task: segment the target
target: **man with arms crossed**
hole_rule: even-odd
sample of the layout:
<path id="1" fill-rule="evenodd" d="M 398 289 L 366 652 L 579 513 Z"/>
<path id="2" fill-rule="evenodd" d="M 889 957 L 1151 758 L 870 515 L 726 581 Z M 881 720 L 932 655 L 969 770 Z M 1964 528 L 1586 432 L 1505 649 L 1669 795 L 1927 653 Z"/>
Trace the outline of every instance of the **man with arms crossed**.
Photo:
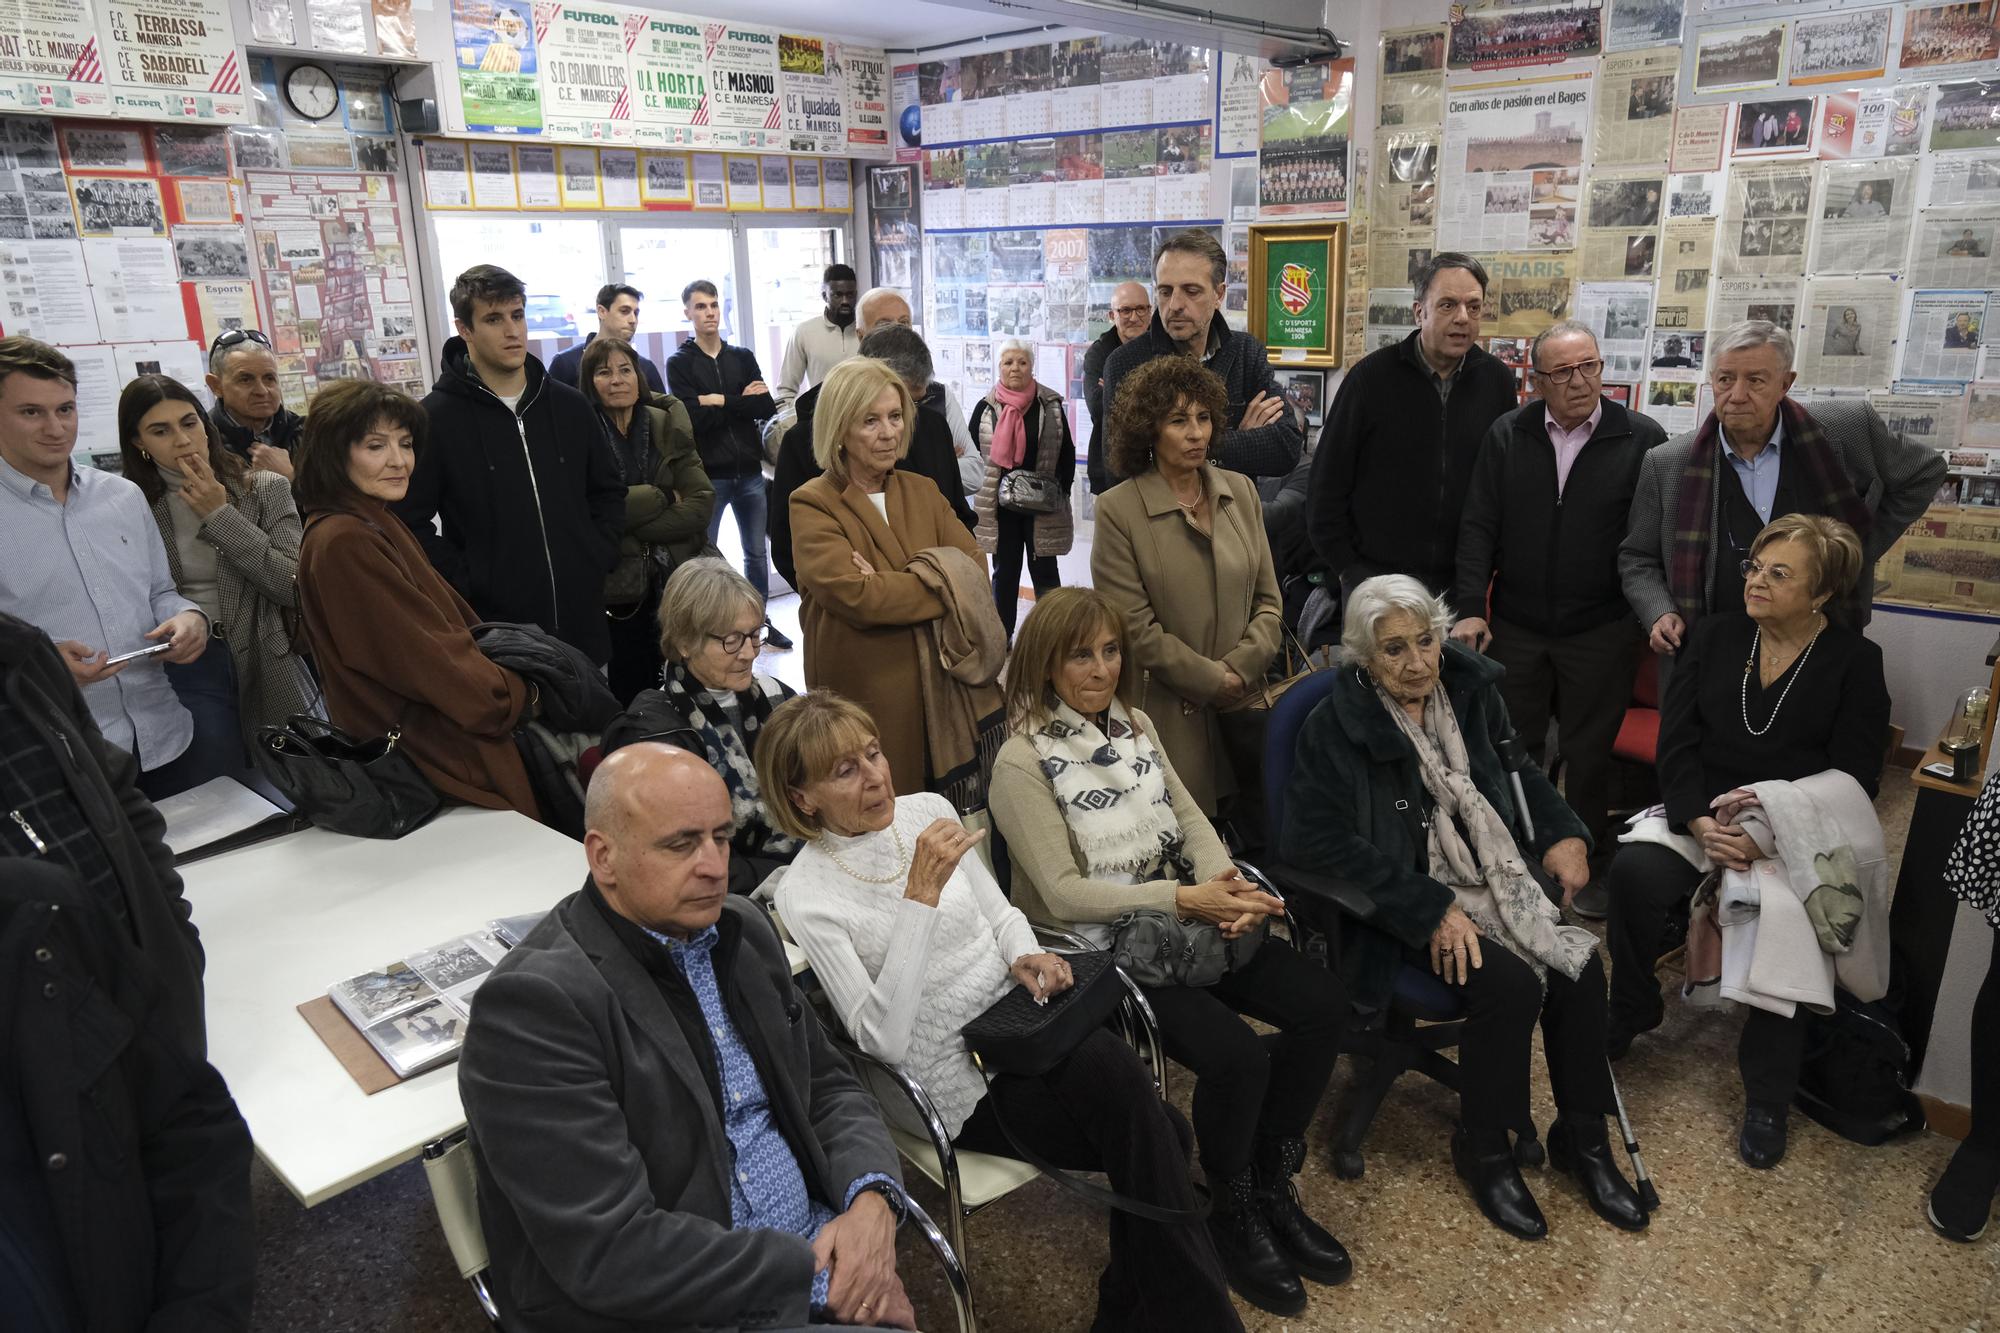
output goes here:
<path id="1" fill-rule="evenodd" d="M 726 892 L 733 817 L 727 787 L 702 758 L 654 742 L 620 748 L 598 770 L 589 789 L 584 850 L 590 879 L 554 909 L 483 983 L 458 1072 L 479 1178 L 479 1203 L 503 1323 L 516 1333 L 568 1333 L 579 1328 L 801 1329 L 812 1320 L 913 1329 L 914 1315 L 895 1270 L 895 1226 L 904 1208 L 895 1151 L 874 1105 L 797 995 L 783 948 L 761 907 Z"/>

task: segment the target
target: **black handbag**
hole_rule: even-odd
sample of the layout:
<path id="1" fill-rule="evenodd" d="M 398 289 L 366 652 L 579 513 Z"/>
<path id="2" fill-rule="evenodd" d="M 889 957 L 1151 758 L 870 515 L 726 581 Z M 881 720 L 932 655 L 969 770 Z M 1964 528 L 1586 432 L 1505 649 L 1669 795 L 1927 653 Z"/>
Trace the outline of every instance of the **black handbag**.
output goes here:
<path id="1" fill-rule="evenodd" d="M 1073 985 L 1038 1005 L 1024 986 L 1018 985 L 964 1027 L 962 1034 L 967 1045 L 987 1072 L 1035 1076 L 1047 1072 L 1108 1021 L 1125 995 L 1110 954 L 1102 950 L 1064 956 L 1073 976 Z"/>
<path id="2" fill-rule="evenodd" d="M 962 1029 L 963 1037 L 988 1083 L 995 1073 L 1033 1077 L 1042 1074 L 1072 1053 L 1084 1040 L 1108 1022 L 1126 992 L 1109 952 L 1097 950 L 1063 955 L 1072 972 L 1073 986 L 1038 1005 L 1019 984 Z M 1014 1155 L 1068 1191 L 1094 1203 L 1166 1224 L 1199 1224 L 1210 1209 L 1174 1210 L 1130 1197 L 1072 1175 L 1021 1142 L 996 1102 L 992 1106 L 995 1121 Z"/>
<path id="3" fill-rule="evenodd" d="M 281 726 L 260 727 L 252 754 L 258 768 L 301 814 L 318 827 L 350 836 L 389 839 L 399 838 L 429 820 L 442 805 L 442 797 L 399 743 L 400 729 L 371 740 L 358 740 L 321 718 L 295 713 Z"/>

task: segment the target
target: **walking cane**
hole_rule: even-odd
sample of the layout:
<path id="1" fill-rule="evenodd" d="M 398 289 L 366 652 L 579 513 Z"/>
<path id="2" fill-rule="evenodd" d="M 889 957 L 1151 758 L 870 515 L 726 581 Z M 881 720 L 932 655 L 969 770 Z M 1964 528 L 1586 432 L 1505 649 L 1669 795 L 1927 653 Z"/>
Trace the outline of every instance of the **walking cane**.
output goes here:
<path id="1" fill-rule="evenodd" d="M 1636 1191 L 1644 1209 L 1649 1213 L 1660 1208 L 1660 1197 L 1647 1171 L 1608 1056 L 1605 1059 L 1613 1093 L 1617 1119 L 1624 1145 L 1632 1164 Z M 1525 747 L 1518 734 L 1511 729 L 1497 742 L 1496 749 L 1510 780 L 1526 843 L 1532 845 L 1535 835 L 1520 771 L 1529 761 Z"/>

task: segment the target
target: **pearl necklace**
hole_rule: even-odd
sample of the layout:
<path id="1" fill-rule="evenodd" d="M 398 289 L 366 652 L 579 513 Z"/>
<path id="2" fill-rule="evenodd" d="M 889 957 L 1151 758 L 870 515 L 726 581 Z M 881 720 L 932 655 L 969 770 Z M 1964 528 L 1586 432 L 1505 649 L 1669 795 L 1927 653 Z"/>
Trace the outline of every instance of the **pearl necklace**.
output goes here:
<path id="1" fill-rule="evenodd" d="M 1747 702 L 1748 682 L 1756 666 L 1761 639 L 1761 625 L 1755 632 L 1750 654 L 1746 661 L 1740 692 L 1741 719 L 1749 736 L 1760 738 L 1769 732 L 1792 686 L 1801 674 L 1804 665 L 1826 624 L 1823 620 L 1792 667 L 1788 668 L 1791 675 L 1761 730 L 1750 725 Z"/>
<path id="2" fill-rule="evenodd" d="M 897 858 L 896 869 L 886 876 L 864 875 L 847 865 L 829 844 L 825 851 L 836 867 L 851 878 L 864 883 L 877 884 L 897 884 L 905 882 L 910 866 L 908 852 L 899 830 L 891 826 L 891 831 Z"/>

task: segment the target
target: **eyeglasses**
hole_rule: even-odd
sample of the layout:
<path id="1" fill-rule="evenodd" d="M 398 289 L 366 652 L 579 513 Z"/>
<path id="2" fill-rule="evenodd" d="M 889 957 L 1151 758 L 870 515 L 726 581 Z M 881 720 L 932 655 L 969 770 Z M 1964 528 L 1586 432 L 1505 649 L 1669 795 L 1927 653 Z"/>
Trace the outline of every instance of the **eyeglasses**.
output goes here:
<path id="1" fill-rule="evenodd" d="M 1149 314 L 1152 309 L 1149 305 L 1113 306 L 1110 311 L 1114 318 L 1126 318 Z"/>
<path id="2" fill-rule="evenodd" d="M 1775 586 L 1782 586 L 1798 576 L 1788 567 L 1781 565 L 1767 566 L 1756 560 L 1746 558 L 1739 563 L 1739 571 L 1746 581 L 1757 575 L 1763 575 Z"/>
<path id="3" fill-rule="evenodd" d="M 718 644 L 725 654 L 733 655 L 741 651 L 746 644 L 753 644 L 760 649 L 768 641 L 767 628 L 762 627 L 751 632 L 734 631 L 725 635 L 711 634 L 707 636 Z"/>
<path id="4" fill-rule="evenodd" d="M 258 330 L 249 328 L 228 329 L 218 336 L 211 345 L 211 354 L 218 350 L 224 349 L 246 340 L 268 348 L 273 347 L 270 338 L 264 333 Z"/>
<path id="5" fill-rule="evenodd" d="M 1604 365 L 1603 360 L 1591 360 L 1536 373 L 1548 382 L 1558 385 L 1568 384 L 1576 374 L 1581 373 L 1586 380 L 1595 380 L 1600 376 Z"/>

